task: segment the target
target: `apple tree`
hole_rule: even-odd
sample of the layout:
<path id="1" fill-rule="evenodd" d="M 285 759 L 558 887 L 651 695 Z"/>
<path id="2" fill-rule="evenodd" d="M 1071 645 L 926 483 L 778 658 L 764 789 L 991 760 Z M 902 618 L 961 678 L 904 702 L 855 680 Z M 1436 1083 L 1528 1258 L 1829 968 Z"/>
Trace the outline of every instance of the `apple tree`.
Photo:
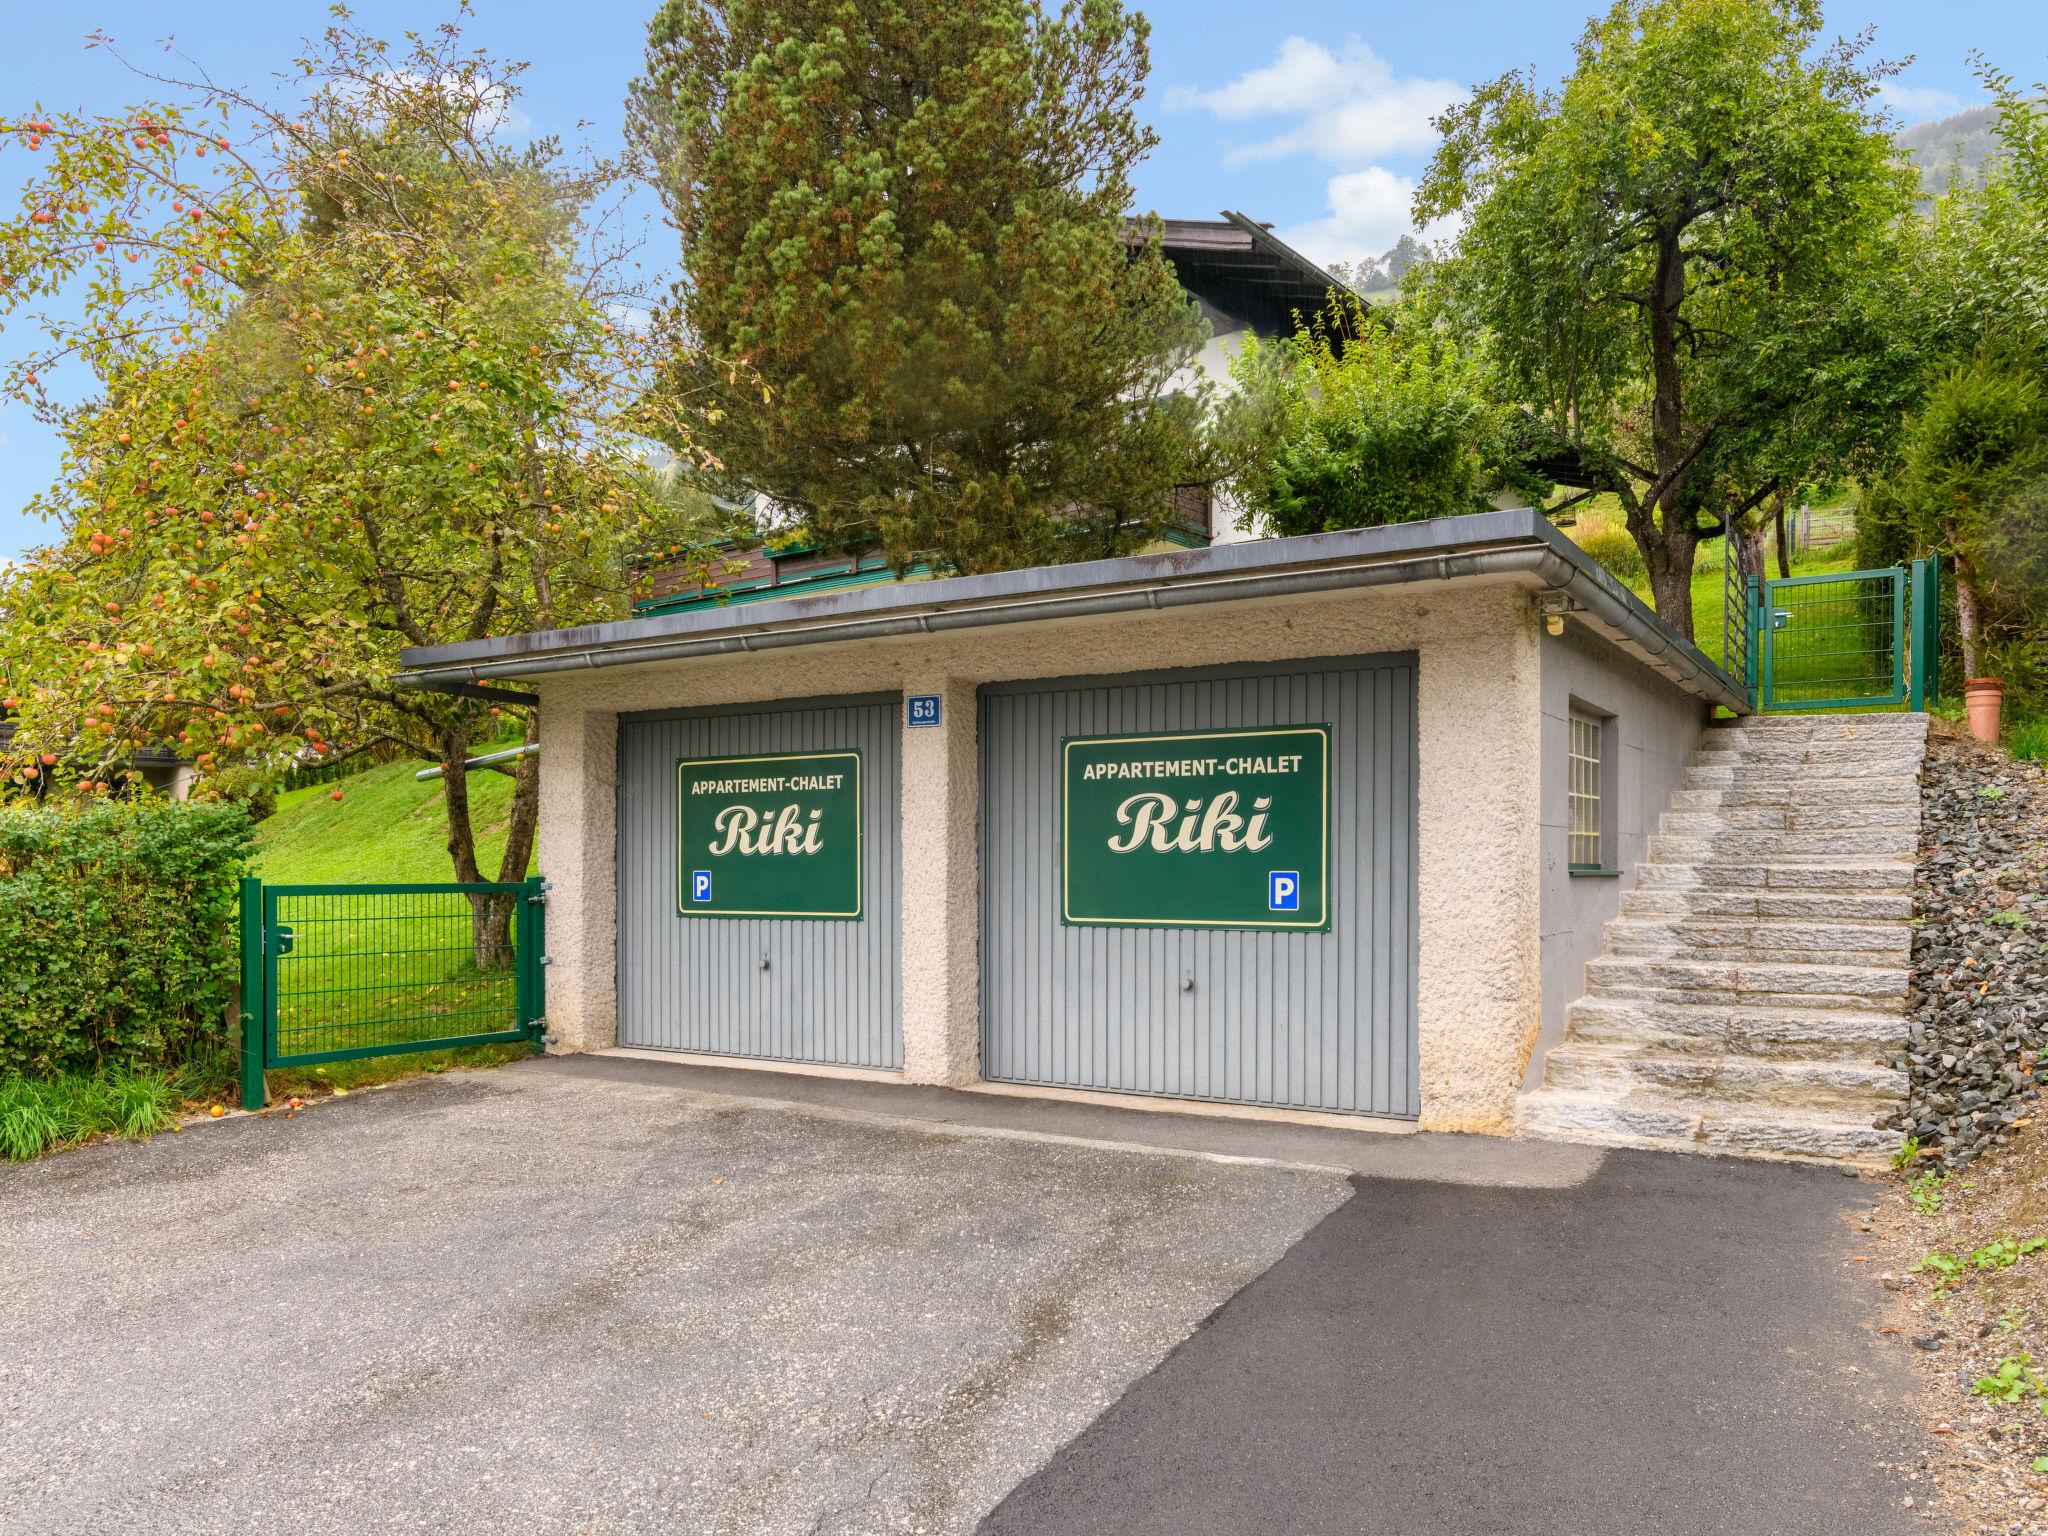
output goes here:
<path id="1" fill-rule="evenodd" d="M 640 342 L 610 318 L 617 301 L 585 216 L 616 175 L 606 163 L 568 165 L 551 141 L 514 146 L 503 132 L 518 71 L 466 50 L 451 27 L 394 48 L 354 30 L 344 15 L 301 60 L 298 98 L 277 104 L 194 77 L 136 71 L 153 99 L 113 117 L 34 107 L 0 122 L 0 152 L 30 157 L 18 213 L 0 225 L 0 316 L 10 327 L 3 387 L 59 426 L 65 452 L 54 484 L 37 502 L 56 534 L 0 585 L 0 683 L 19 725 L 0 773 L 18 785 L 63 773 L 85 794 L 107 792 L 136 748 L 171 741 L 205 773 L 247 763 L 329 762 L 379 746 L 454 768 L 444 776 L 449 853 L 457 879 L 482 879 L 462 762 L 477 742 L 532 716 L 515 701 L 401 692 L 391 685 L 399 649 L 620 616 L 636 551 L 688 540 L 644 476 L 636 432 L 651 425 L 687 451 L 690 401 L 667 398 L 662 422 L 643 421 Z M 535 842 L 537 766 L 519 759 L 500 880 L 523 877 Z M 509 909 L 478 905 L 479 955 L 502 934 Z"/>

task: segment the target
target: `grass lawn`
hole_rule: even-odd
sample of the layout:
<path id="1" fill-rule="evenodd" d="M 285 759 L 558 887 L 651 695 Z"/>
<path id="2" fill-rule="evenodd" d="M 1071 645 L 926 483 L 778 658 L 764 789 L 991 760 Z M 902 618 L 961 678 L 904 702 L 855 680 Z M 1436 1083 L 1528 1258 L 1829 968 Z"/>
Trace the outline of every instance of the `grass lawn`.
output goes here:
<path id="1" fill-rule="evenodd" d="M 279 1048 L 290 1054 L 507 1029 L 513 1017 L 514 973 L 501 965 L 478 968 L 471 944 L 471 904 L 459 894 L 280 896 L 278 919 L 294 931 L 293 949 L 278 960 Z M 269 885 L 441 884 L 455 879 L 446 845 L 445 807 L 440 782 L 415 780 L 418 763 L 407 760 L 372 768 L 345 780 L 281 794 L 276 813 L 258 827 L 257 875 Z M 529 1053 L 528 1046 L 492 1045 L 275 1069 L 269 1075 L 273 1101 L 350 1089 L 456 1065 L 491 1065 Z M 469 780 L 480 867 L 494 875 L 504 850 L 513 780 L 503 773 L 477 772 Z"/>
<path id="2" fill-rule="evenodd" d="M 1647 605 L 1655 607 L 1648 582 L 1622 524 L 1619 505 L 1612 496 L 1600 496 L 1586 502 L 1567 531 L 1614 572 Z M 1717 541 L 1699 547 L 1692 582 L 1692 598 L 1695 644 L 1710 660 L 1724 664 L 1725 564 L 1722 546 Z M 1792 576 L 1808 576 L 1847 572 L 1859 568 L 1853 536 L 1824 547 L 1795 550 L 1790 563 Z M 1766 546 L 1767 575 L 1776 576 L 1775 550 Z M 1836 532 L 1854 526 L 1836 521 Z M 1801 615 L 1825 621 L 1825 614 Z M 1787 661 L 1781 649 L 1780 663 Z"/>
<path id="3" fill-rule="evenodd" d="M 421 764 L 408 760 L 375 767 L 338 783 L 291 790 L 280 796 L 276 813 L 258 826 L 257 876 L 273 884 L 444 882 L 454 878 L 449 854 L 441 783 L 413 779 Z M 512 784 L 508 775 L 483 770 L 470 775 L 469 786 L 480 868 L 494 875 L 504 850 Z"/>

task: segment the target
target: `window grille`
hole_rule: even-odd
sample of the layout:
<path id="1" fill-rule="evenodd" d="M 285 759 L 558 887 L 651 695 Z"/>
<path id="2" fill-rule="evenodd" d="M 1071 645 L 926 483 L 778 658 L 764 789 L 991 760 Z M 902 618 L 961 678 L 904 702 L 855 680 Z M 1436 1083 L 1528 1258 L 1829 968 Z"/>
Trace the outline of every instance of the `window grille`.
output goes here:
<path id="1" fill-rule="evenodd" d="M 1601 839 L 1601 753 L 1602 721 L 1573 712 L 1569 724 L 1568 831 L 1568 862 L 1572 868 L 1596 869 L 1603 867 Z"/>

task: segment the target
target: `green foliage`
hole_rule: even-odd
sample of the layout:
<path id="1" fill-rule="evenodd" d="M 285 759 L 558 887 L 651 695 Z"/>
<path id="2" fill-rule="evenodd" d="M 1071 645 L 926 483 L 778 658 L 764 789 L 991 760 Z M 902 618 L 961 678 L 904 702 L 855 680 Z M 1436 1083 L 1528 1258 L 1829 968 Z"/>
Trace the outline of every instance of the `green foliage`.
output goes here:
<path id="1" fill-rule="evenodd" d="M 1914 1180 L 1908 1188 L 1908 1195 L 1916 1209 L 1922 1215 L 1931 1216 L 1939 1212 L 1943 1197 L 1943 1187 L 1951 1176 L 1945 1171 L 1931 1171 Z"/>
<path id="2" fill-rule="evenodd" d="M 1936 1277 L 1932 1295 L 1937 1301 L 1964 1276 L 1965 1263 L 1954 1255 L 1938 1252 L 1930 1252 L 1919 1260 L 1912 1268 L 1911 1273 L 1931 1273 Z"/>
<path id="3" fill-rule="evenodd" d="M 1647 571 L 1640 548 L 1618 517 L 1587 513 L 1570 532 L 1579 546 L 1619 579 L 1632 587 L 1643 588 L 1646 583 Z"/>
<path id="4" fill-rule="evenodd" d="M 247 871 L 251 840 L 248 816 L 238 807 L 147 800 L 102 802 L 63 811 L 29 807 L 0 810 L 0 953 L 8 962 L 0 980 L 0 1076 L 160 1069 L 220 1049 L 225 1031 L 222 1011 L 238 985 L 237 881 Z"/>
<path id="5" fill-rule="evenodd" d="M 1903 1139 L 1901 1144 L 1891 1155 L 1891 1165 L 1894 1170 L 1900 1170 L 1911 1165 L 1919 1155 L 1922 1145 L 1917 1137 L 1909 1135 Z"/>
<path id="6" fill-rule="evenodd" d="M 1984 1271 L 1996 1271 L 2011 1267 L 2021 1258 L 2048 1245 L 2048 1237 L 2034 1236 L 2021 1239 L 2009 1234 L 1973 1251 L 1971 1261 L 1977 1269 Z"/>
<path id="7" fill-rule="evenodd" d="M 0 144 L 27 157 L 17 214 L 0 223 L 0 313 L 49 339 L 16 352 L 1 387 L 58 428 L 66 451 L 56 483 L 36 504 L 60 532 L 0 582 L 0 608 L 32 620 L 0 625 L 0 690 L 19 701 L 20 727 L 0 774 L 21 783 L 78 764 L 82 787 L 101 792 L 134 750 L 172 741 L 207 775 L 243 764 L 272 769 L 389 744 L 424 762 L 452 760 L 493 723 L 483 702 L 390 688 L 400 648 L 624 616 L 632 551 L 676 542 L 667 507 L 645 491 L 637 436 L 646 366 L 638 338 L 616 334 L 605 301 L 625 297 L 590 258 L 585 212 L 620 176 L 617 166 L 565 163 L 550 140 L 515 148 L 492 135 L 515 98 L 518 66 L 467 52 L 452 27 L 412 35 L 397 49 L 356 31 L 344 12 L 298 64 L 290 98 L 274 105 L 205 77 L 139 76 L 151 99 L 121 112 L 0 121 Z M 448 846 L 457 878 L 480 878 L 460 792 L 450 803 Z M 687 439 L 687 407 L 660 415 L 670 442 Z M 511 862 L 524 869 L 532 816 L 520 821 Z M 82 404 L 67 409 L 52 383 L 69 371 Z"/>
<path id="8" fill-rule="evenodd" d="M 2048 633 L 2048 396 L 2029 357 L 2003 347 L 1980 344 L 1965 358 L 1936 372 L 1921 408 L 1909 419 L 1898 463 L 1866 497 L 1867 531 L 1860 536 L 1862 553 L 1896 562 L 1938 550 L 1950 569 L 1958 622 L 1954 629 L 1963 675 L 1983 675 L 1986 662 L 2010 668 L 2009 689 L 2015 709 L 2023 712 L 2048 702 L 2040 693 L 2039 637 Z"/>
<path id="9" fill-rule="evenodd" d="M 1513 432 L 1515 414 L 1491 402 L 1483 356 L 1423 326 L 1387 327 L 1355 295 L 1332 293 L 1322 311 L 1304 321 L 1293 336 L 1269 346 L 1248 338 L 1230 369 L 1253 413 L 1269 420 L 1274 439 L 1269 452 L 1238 476 L 1234 489 L 1248 509 L 1246 526 L 1278 536 L 1403 522 L 1486 509 L 1491 493 L 1512 483 L 1526 499 L 1548 493 L 1518 471 Z"/>
<path id="10" fill-rule="evenodd" d="M 2033 1365 L 2033 1357 L 2030 1352 L 2002 1360 L 1993 1375 L 1979 1378 L 1971 1388 L 1972 1394 L 1991 1398 L 2005 1404 L 2014 1405 L 2030 1400 L 2040 1400 L 2048 1395 L 2048 1386 Z M 2043 1402 L 2043 1411 L 2048 1413 L 2048 1402 Z"/>
<path id="11" fill-rule="evenodd" d="M 685 281 L 670 325 L 691 344 L 668 368 L 655 398 L 702 405 L 692 436 L 738 490 L 766 492 L 825 549 L 880 547 L 900 570 L 926 556 L 944 570 L 982 571 L 1120 552 L 1141 543 L 1173 516 L 1168 494 L 1176 483 L 1213 480 L 1222 466 L 1204 447 L 1208 388 L 1183 377 L 1205 333 L 1150 231 L 1134 245 L 1125 237 L 1131 170 L 1156 141 L 1135 110 L 1148 68 L 1148 23 L 1115 0 L 991 0 L 967 6 L 916 0 L 666 0 L 649 26 L 646 74 L 632 89 L 630 124 L 681 237 Z"/>
<path id="12" fill-rule="evenodd" d="M 2012 729 L 2008 738 L 2008 748 L 2013 758 L 2029 761 L 2048 761 L 2048 718 L 2037 717 L 2020 722 Z"/>
<path id="13" fill-rule="evenodd" d="M 197 799 L 240 806 L 247 812 L 252 823 L 264 821 L 275 812 L 277 801 L 277 780 L 274 774 L 257 766 L 242 764 L 225 768 L 208 777 L 198 790 Z"/>
<path id="14" fill-rule="evenodd" d="M 1690 635 L 1690 575 L 1697 543 L 1815 480 L 1838 480 L 1872 462 L 1916 388 L 1920 361 L 1895 293 L 1912 176 L 1898 166 L 1874 97 L 1890 67 L 1862 61 L 1858 45 L 1820 47 L 1821 12 L 1815 0 L 1619 0 L 1586 27 L 1571 75 L 1554 91 L 1514 73 L 1482 86 L 1438 121 L 1445 136 L 1416 197 L 1417 222 L 1458 214 L 1469 221 L 1451 258 L 1424 269 L 1419 299 L 1459 329 L 1492 335 L 1508 392 L 1529 405 L 1556 479 L 1619 496 L 1661 614 Z"/>
<path id="15" fill-rule="evenodd" d="M 180 1096 L 176 1077 L 154 1069 L 141 1072 L 105 1071 L 89 1075 L 65 1074 L 50 1078 L 26 1079 L 18 1077 L 0 1078 L 0 1155 L 17 1162 L 100 1134 L 143 1139 L 176 1126 L 175 1113 Z"/>

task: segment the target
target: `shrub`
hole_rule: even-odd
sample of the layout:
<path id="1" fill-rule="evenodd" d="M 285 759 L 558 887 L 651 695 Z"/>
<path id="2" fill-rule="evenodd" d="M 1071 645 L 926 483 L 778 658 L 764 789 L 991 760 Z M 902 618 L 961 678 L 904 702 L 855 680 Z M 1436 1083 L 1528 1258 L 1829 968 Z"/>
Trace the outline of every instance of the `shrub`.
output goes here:
<path id="1" fill-rule="evenodd" d="M 246 765 L 235 765 L 218 771 L 208 776 L 194 792 L 194 797 L 202 800 L 240 806 L 246 810 L 252 822 L 262 822 L 276 811 L 278 788 L 273 776 L 262 769 Z"/>
<path id="2" fill-rule="evenodd" d="M 1646 568 L 1640 547 L 1626 528 L 1616 522 L 1587 528 L 1576 535 L 1579 546 L 1625 585 L 1640 585 L 1646 580 Z"/>
<path id="3" fill-rule="evenodd" d="M 0 1079 L 167 1067 L 226 1048 L 223 1009 L 238 985 L 237 881 L 248 869 L 252 840 L 249 818 L 240 807 L 149 799 L 60 810 L 29 807 L 0 809 Z"/>

